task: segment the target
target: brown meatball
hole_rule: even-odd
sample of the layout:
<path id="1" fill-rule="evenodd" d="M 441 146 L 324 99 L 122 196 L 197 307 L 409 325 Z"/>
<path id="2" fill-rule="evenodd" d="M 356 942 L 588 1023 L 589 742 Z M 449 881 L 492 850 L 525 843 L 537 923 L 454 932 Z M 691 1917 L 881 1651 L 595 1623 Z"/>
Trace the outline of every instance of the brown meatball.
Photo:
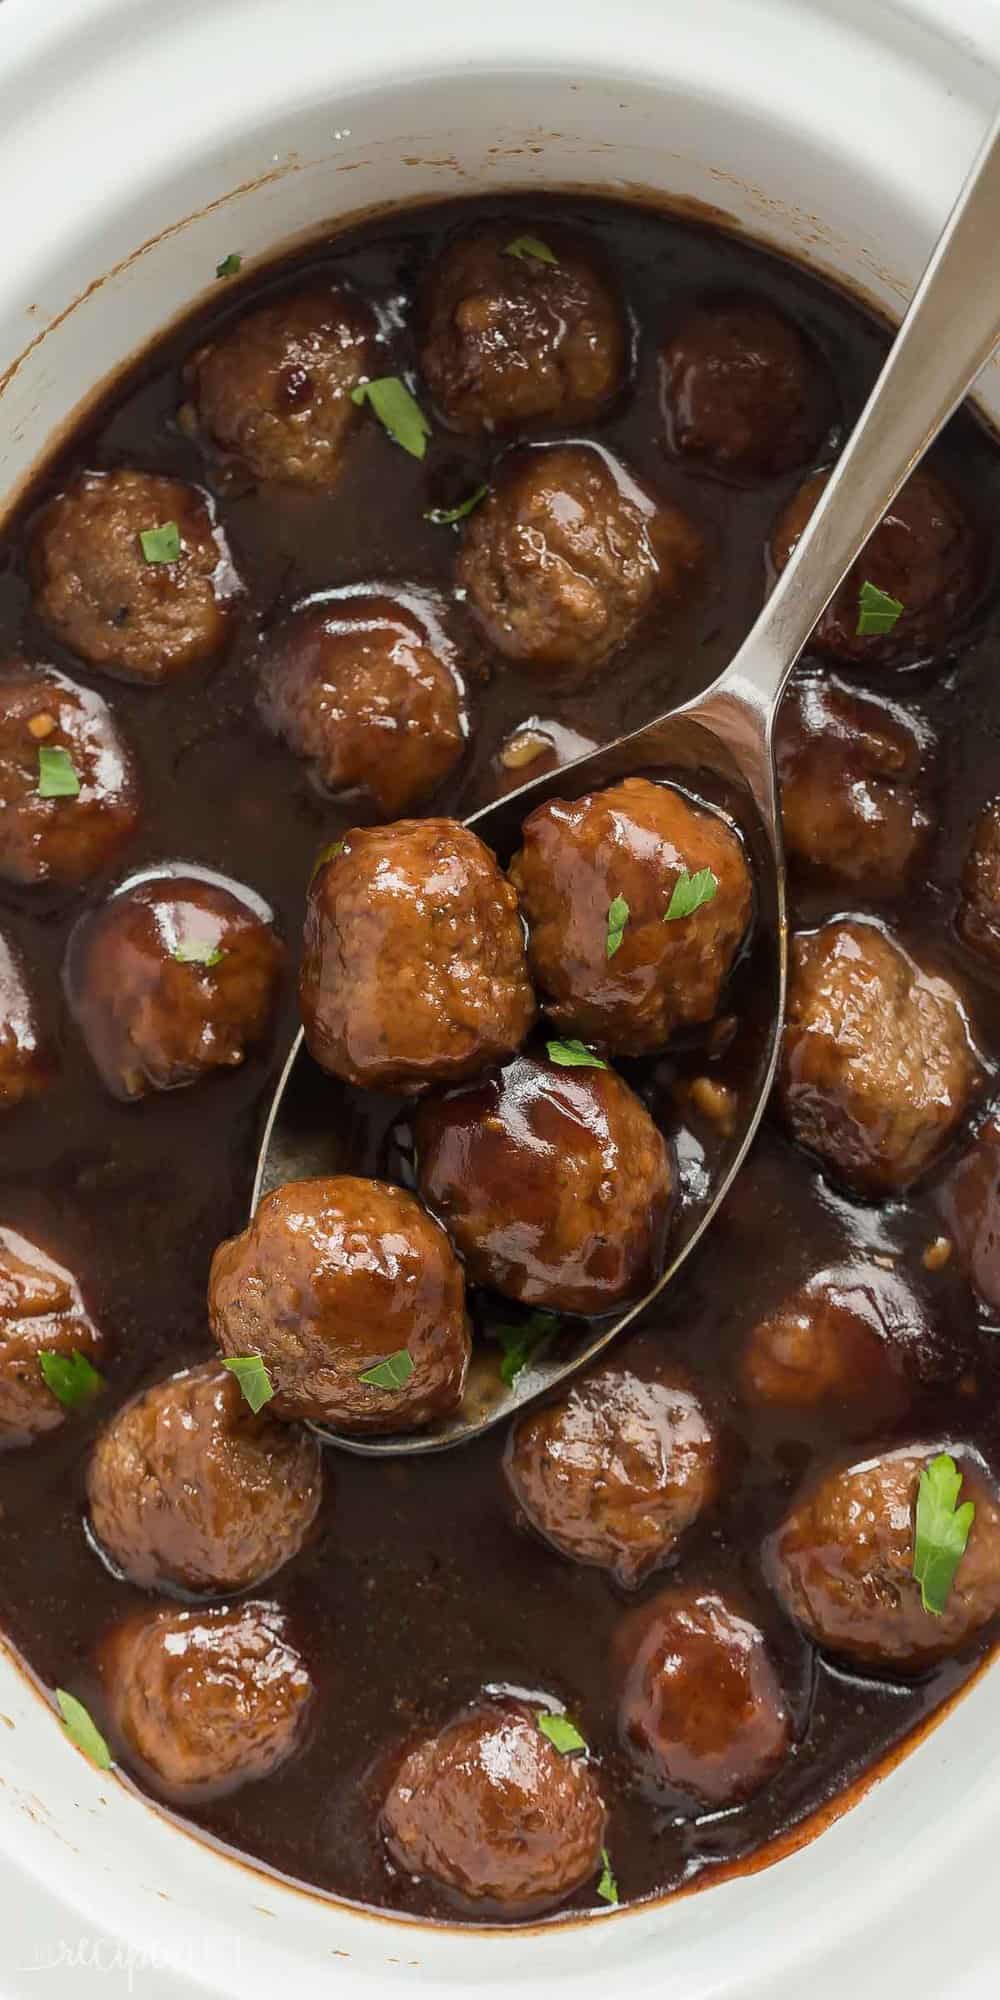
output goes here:
<path id="1" fill-rule="evenodd" d="M 935 1200 L 973 1286 L 989 1307 L 1000 1311 L 1000 1119 L 995 1114 L 986 1121 L 967 1151 L 963 1153 L 935 1193 Z"/>
<path id="2" fill-rule="evenodd" d="M 456 653 L 444 630 L 436 606 L 410 592 L 383 594 L 367 590 L 331 594 L 302 604 L 268 636 L 261 662 L 259 705 L 264 721 L 300 756 L 309 760 L 317 780 L 332 791 L 362 790 L 387 818 L 408 810 L 428 798 L 463 755 L 468 730 Z"/>
<path id="3" fill-rule="evenodd" d="M 913 472 L 815 626 L 810 643 L 816 651 L 847 662 L 891 666 L 939 651 L 975 598 L 981 568 L 976 536 L 957 496 L 930 472 L 922 469 Z M 783 571 L 829 479 L 829 470 L 813 474 L 794 497 L 777 523 L 770 549 L 775 572 Z M 866 581 L 903 604 L 903 610 L 890 634 L 862 636 L 858 634 L 860 591 Z"/>
<path id="4" fill-rule="evenodd" d="M 633 778 L 573 801 L 553 799 L 533 810 L 522 826 L 523 846 L 509 869 L 529 931 L 528 953 L 531 973 L 554 1023 L 623 1054 L 637 1055 L 661 1048 L 676 1027 L 710 1020 L 748 924 L 752 905 L 751 878 L 742 845 L 731 825 L 718 814 L 695 807 L 678 790 L 643 778 Z M 678 878 L 709 868 L 718 885 L 713 898 L 687 917 L 664 921 Z M 628 902 L 628 916 L 620 944 L 609 958 L 609 909 L 618 897 Z"/>
<path id="5" fill-rule="evenodd" d="M 790 1713 L 762 1633 L 744 1613 L 718 1594 L 679 1587 L 666 1589 L 626 1619 L 617 1636 L 615 1650 L 622 1683 L 619 1723 L 622 1741 L 647 1785 L 655 1792 L 667 1789 L 688 1795 L 707 1808 L 718 1809 L 742 1803 L 771 1779 L 791 1745 Z"/>
<path id="6" fill-rule="evenodd" d="M 62 1425 L 70 1409 L 46 1383 L 40 1357 L 51 1354 L 68 1361 L 78 1354 L 95 1367 L 104 1360 L 105 1338 L 88 1312 L 76 1278 L 37 1245 L 9 1228 L 0 1227 L 0 1446 L 19 1445 Z M 87 1387 L 81 1391 L 81 1401 L 90 1400 Z"/>
<path id="7" fill-rule="evenodd" d="M 922 970 L 893 938 L 872 922 L 838 919 L 792 940 L 788 1006 L 778 1087 L 784 1110 L 796 1140 L 819 1155 L 822 1164 L 849 1187 L 875 1197 L 906 1187 L 920 1175 L 953 1136 L 981 1077 L 963 1008 L 951 984 Z"/>
<path id="8" fill-rule="evenodd" d="M 418 311 L 421 370 L 446 424 L 457 432 L 502 431 L 543 423 L 561 426 L 582 422 L 598 412 L 621 388 L 628 360 L 628 336 L 621 305 L 585 237 L 571 230 L 546 227 L 540 237 L 508 223 L 482 227 L 454 238 L 434 261 L 425 282 Z M 545 247 L 549 257 L 518 254 L 511 245 Z"/>
<path id="9" fill-rule="evenodd" d="M 318 283 L 250 310 L 192 357 L 184 374 L 204 433 L 216 447 L 239 458 L 257 479 L 287 482 L 306 487 L 331 487 L 341 474 L 348 437 L 361 416 L 351 393 L 373 370 L 376 324 L 368 306 L 344 288 Z"/>
<path id="10" fill-rule="evenodd" d="M 740 1379 L 744 1396 L 751 1403 L 796 1411 L 844 1411 L 868 1431 L 903 1413 L 918 1382 L 939 1379 L 949 1372 L 948 1358 L 941 1341 L 909 1287 L 899 1276 L 874 1264 L 854 1263 L 819 1271 L 770 1314 L 757 1322 L 748 1333 L 740 1359 Z"/>
<path id="11" fill-rule="evenodd" d="M 679 1538 L 714 1497 L 718 1480 L 718 1449 L 715 1428 L 695 1393 L 682 1379 L 659 1374 L 652 1380 L 609 1364 L 589 1376 L 558 1401 L 527 1413 L 510 1431 L 504 1458 L 505 1475 L 519 1510 L 543 1537 L 571 1559 L 610 1570 L 619 1583 L 632 1588 L 667 1559 Z"/>
<path id="12" fill-rule="evenodd" d="M 421 1196 L 446 1225 L 474 1281 L 531 1305 L 582 1314 L 599 1314 L 648 1290 L 661 1271 L 677 1178 L 672 1152 L 637 1096 L 610 1070 L 566 1068 L 522 1056 L 478 1084 L 423 1102 L 414 1123 Z"/>
<path id="13" fill-rule="evenodd" d="M 853 691 L 830 675 L 797 679 L 782 704 L 775 735 L 785 849 L 790 858 L 849 882 L 863 883 L 870 895 L 892 894 L 899 890 L 926 841 L 932 821 L 921 786 L 929 749 L 927 732 L 898 706 Z"/>
<path id="14" fill-rule="evenodd" d="M 113 862 L 135 831 L 139 817 L 137 779 L 133 757 L 120 736 L 109 708 L 98 694 L 71 681 L 53 668 L 11 660 L 0 671 L 0 876 L 14 883 L 77 886 Z M 54 789 L 62 782 L 71 787 L 67 792 Z"/>
<path id="15" fill-rule="evenodd" d="M 251 1411 L 233 1374 L 213 1361 L 180 1372 L 143 1390 L 120 1409 L 97 1440 L 89 1467 L 87 1485 L 92 1533 L 112 1566 L 141 1587 L 178 1587 L 213 1594 L 256 1586 L 299 1552 L 316 1517 L 322 1494 L 322 1456 L 311 1434 Z"/>
<path id="16" fill-rule="evenodd" d="M 286 1621 L 278 1606 L 252 1600 L 230 1607 L 144 1611 L 114 1630 L 101 1648 L 100 1665 L 115 1731 L 160 1786 L 176 1796 L 212 1793 L 267 1776 L 292 1755 L 301 1739 L 314 1691 L 308 1669 L 288 1636 Z"/>
<path id="17" fill-rule="evenodd" d="M 965 863 L 962 880 L 962 897 L 958 917 L 958 930 L 969 947 L 995 963 L 1000 963 L 1000 798 L 984 807 L 977 820 Z"/>
<path id="18" fill-rule="evenodd" d="M 12 1109 L 44 1092 L 52 1081 L 55 1071 L 54 1057 L 39 1025 L 35 1005 L 26 983 L 20 958 L 8 941 L 0 933 L 0 1111 Z"/>
<path id="19" fill-rule="evenodd" d="M 768 1575 L 786 1610 L 816 1644 L 858 1665 L 910 1674 L 959 1649 L 1000 1612 L 1000 1491 L 979 1453 L 952 1445 L 914 1444 L 825 1473 L 798 1498 L 765 1549 Z M 913 1579 L 914 1514 L 921 1473 L 943 1449 L 951 1454 L 963 1476 L 959 1501 L 972 1500 L 976 1517 L 941 1614 L 923 1610 L 920 1585 Z"/>
<path id="20" fill-rule="evenodd" d="M 452 820 L 430 819 L 352 830 L 317 868 L 308 891 L 300 990 L 302 1016 L 309 1050 L 323 1068 L 363 1088 L 420 1092 L 433 1083 L 464 1079 L 518 1049 L 534 1021 L 535 1009 L 516 897 L 488 848 L 471 832 Z"/>
<path id="21" fill-rule="evenodd" d="M 557 1905 L 598 1872 L 607 1817 L 594 1772 L 584 1755 L 559 1753 L 538 1726 L 537 1714 L 523 1702 L 508 1699 L 476 1703 L 410 1751 L 403 1761 L 380 1813 L 380 1830 L 393 1863 L 411 1877 L 425 1878 L 479 1905 L 490 1903 L 505 1911 L 530 1912 Z"/>
<path id="22" fill-rule="evenodd" d="M 830 420 L 830 396 L 815 352 L 791 321 L 761 299 L 735 297 L 716 299 L 693 310 L 668 338 L 662 354 L 662 402 L 670 449 L 728 475 L 764 477 L 787 471 L 811 458 Z"/>
<path id="23" fill-rule="evenodd" d="M 207 875 L 177 872 L 137 879 L 80 921 L 70 940 L 65 977 L 69 1002 L 103 1082 L 114 1095 L 127 1101 L 191 1084 L 216 1069 L 237 1066 L 269 1030 L 283 954 L 268 908 L 249 892 Z"/>
<path id="24" fill-rule="evenodd" d="M 491 493 L 465 521 L 455 577 L 491 645 L 505 658 L 554 680 L 573 685 L 588 677 L 633 635 L 660 599 L 676 598 L 702 553 L 699 535 L 679 510 L 655 499 L 615 458 L 593 444 L 565 444 L 529 448 L 506 458 Z"/>
<path id="25" fill-rule="evenodd" d="M 348 1431 L 390 1432 L 415 1428 L 451 1411 L 460 1402 L 471 1348 L 462 1269 L 443 1230 L 408 1192 L 376 1180 L 342 1176 L 291 1182 L 265 1195 L 246 1231 L 216 1248 L 209 1283 L 209 1315 L 213 1333 L 224 1355 L 262 1354 L 275 1390 L 274 1412 L 326 1423 Z M 364 1374 L 405 1352 L 411 1371 L 398 1387 L 366 1384 Z"/>
<path id="26" fill-rule="evenodd" d="M 239 584 L 208 494 L 179 480 L 125 468 L 111 473 L 85 472 L 44 510 L 31 536 L 30 565 L 37 612 L 60 641 L 93 666 L 121 679 L 161 686 L 175 674 L 217 655 L 229 636 Z M 143 554 L 142 534 L 172 524 L 179 530 L 180 552 L 175 560 L 150 560 Z"/>

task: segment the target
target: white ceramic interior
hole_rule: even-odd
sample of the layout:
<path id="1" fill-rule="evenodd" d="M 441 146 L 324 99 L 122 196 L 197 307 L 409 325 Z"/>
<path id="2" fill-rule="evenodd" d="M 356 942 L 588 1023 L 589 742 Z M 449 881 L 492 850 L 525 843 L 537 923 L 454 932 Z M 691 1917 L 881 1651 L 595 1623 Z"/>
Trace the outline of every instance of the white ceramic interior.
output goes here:
<path id="1" fill-rule="evenodd" d="M 248 260 L 368 205 L 491 187 L 576 184 L 708 203 L 757 236 L 842 277 L 895 314 L 908 294 L 996 101 L 1000 68 L 999 0 L 503 0 L 363 0 L 6 0 L 0 15 L 0 111 L 5 142 L 3 261 L 0 267 L 0 491 L 5 499 L 97 383 L 212 284 L 216 262 L 235 249 Z M 0 1991 L 39 1994 L 72 1977 L 81 1995 L 112 1979 L 170 2000 L 198 1985 L 227 1996 L 443 1994 L 460 1990 L 654 1994 L 665 2000 L 783 2000 L 791 1994 L 994 1997 L 1000 1982 L 992 1892 L 1000 1833 L 1000 1780 L 988 1752 L 1000 1719 L 1000 1674 L 988 1675 L 919 1750 L 821 1838 L 766 1872 L 670 1904 L 531 1933 L 474 1935 L 373 1919 L 299 1893 L 210 1852 L 83 1763 L 14 1665 L 0 1657 L 0 1934 Z M 1000 368 L 984 380 L 985 403 L 1000 418 Z"/>

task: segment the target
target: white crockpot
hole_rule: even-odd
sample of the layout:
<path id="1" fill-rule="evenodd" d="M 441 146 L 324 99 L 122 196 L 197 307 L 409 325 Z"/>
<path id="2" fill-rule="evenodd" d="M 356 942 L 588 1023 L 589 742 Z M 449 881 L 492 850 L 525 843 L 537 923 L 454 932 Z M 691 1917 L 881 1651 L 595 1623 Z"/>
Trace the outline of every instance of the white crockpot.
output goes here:
<path id="1" fill-rule="evenodd" d="M 6 0 L 0 11 L 0 128 L 4 135 L 0 340 L 0 491 L 7 498 L 100 380 L 211 285 L 217 261 L 237 249 L 245 262 L 370 205 L 491 187 L 575 184 L 707 204 L 752 233 L 836 275 L 898 315 L 993 108 L 1000 78 L 1000 0 L 497 0 Z M 370 1916 L 303 1894 L 210 1851 L 83 1762 L 11 1660 L 0 1663 L 0 1928 L 0 1993 L 41 1994 L 73 1980 L 80 2000 L 112 1981 L 172 2000 L 201 1988 L 246 2000 L 463 1991 L 657 1995 L 659 2000 L 842 2000 L 845 1992 L 887 2000 L 993 2000 L 1000 1987 L 994 1886 L 1000 1842 L 1000 1672 L 986 1675 L 926 1742 L 821 1837 L 762 1873 L 656 1907 L 517 1933 L 465 1933 Z M 983 382 L 985 404 L 1000 418 L 1000 368 Z"/>

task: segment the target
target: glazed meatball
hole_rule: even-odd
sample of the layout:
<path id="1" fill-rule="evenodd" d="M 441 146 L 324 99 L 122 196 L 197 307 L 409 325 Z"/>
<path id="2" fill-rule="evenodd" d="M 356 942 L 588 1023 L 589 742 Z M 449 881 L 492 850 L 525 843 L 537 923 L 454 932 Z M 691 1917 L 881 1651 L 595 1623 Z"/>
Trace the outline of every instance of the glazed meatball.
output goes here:
<path id="1" fill-rule="evenodd" d="M 136 880 L 82 920 L 71 937 L 65 976 L 69 1002 L 103 1082 L 115 1096 L 127 1101 L 191 1084 L 215 1070 L 236 1067 L 269 1030 L 283 953 L 267 907 L 247 892 L 209 876 L 167 873 Z"/>
<path id="2" fill-rule="evenodd" d="M 636 1055 L 662 1048 L 675 1028 L 710 1020 L 749 922 L 752 904 L 751 878 L 741 842 L 727 819 L 691 804 L 678 790 L 640 778 L 632 778 L 574 801 L 550 800 L 535 809 L 523 823 L 523 846 L 509 869 L 529 931 L 529 966 L 553 1022 L 622 1054 Z M 665 921 L 675 887 L 684 873 L 692 875 L 709 868 L 717 884 L 710 900 L 689 915 Z M 622 897 L 629 911 L 620 942 L 609 957 L 609 910 Z"/>
<path id="3" fill-rule="evenodd" d="M 413 1429 L 453 1410 L 461 1399 L 470 1351 L 463 1273 L 445 1233 L 408 1192 L 378 1181 L 343 1176 L 291 1182 L 266 1195 L 244 1233 L 219 1245 L 210 1268 L 209 1313 L 213 1333 L 224 1355 L 262 1354 L 275 1390 L 274 1412 L 328 1423 L 343 1430 L 385 1432 Z M 403 1355 L 410 1370 L 397 1385 L 379 1386 L 363 1379 L 380 1364 Z"/>
<path id="4" fill-rule="evenodd" d="M 791 321 L 761 299 L 734 297 L 709 302 L 693 310 L 668 338 L 662 354 L 662 400 L 669 446 L 675 453 L 736 477 L 771 476 L 804 463 L 814 452 L 829 422 L 830 398 L 816 355 Z"/>
<path id="5" fill-rule="evenodd" d="M 474 833 L 445 818 L 352 830 L 316 869 L 308 893 L 300 984 L 301 1009 L 308 1048 L 321 1067 L 362 1088 L 419 1092 L 436 1082 L 459 1081 L 514 1052 L 526 1037 L 536 1014 L 516 897 L 492 855 Z"/>
<path id="6" fill-rule="evenodd" d="M 963 1008 L 951 984 L 922 970 L 893 938 L 872 922 L 837 919 L 792 941 L 787 1015 L 779 1081 L 780 1097 L 795 1139 L 818 1155 L 822 1164 L 850 1188 L 876 1198 L 909 1186 L 955 1134 L 980 1077 Z"/>
<path id="7" fill-rule="evenodd" d="M 851 1264 L 819 1271 L 749 1332 L 740 1357 L 740 1379 L 744 1396 L 750 1403 L 787 1410 L 847 1413 L 853 1423 L 869 1430 L 898 1416 L 910 1402 L 915 1384 L 942 1378 L 949 1373 L 948 1358 L 939 1337 L 910 1288 L 897 1275 L 874 1264 Z"/>
<path id="8" fill-rule="evenodd" d="M 627 1618 L 618 1635 L 615 1648 L 622 1689 L 619 1718 L 621 1740 L 647 1786 L 655 1793 L 679 1792 L 714 1810 L 740 1804 L 770 1781 L 791 1746 L 791 1723 L 787 1703 L 761 1631 L 741 1610 L 718 1594 L 677 1587 L 667 1589 Z"/>
<path id="9" fill-rule="evenodd" d="M 62 1425 L 74 1403 L 66 1404 L 44 1378 L 41 1357 L 50 1355 L 71 1363 L 78 1355 L 94 1369 L 103 1359 L 106 1340 L 85 1306 L 76 1277 L 34 1243 L 5 1226 L 0 1229 L 0 1447 L 23 1444 Z M 76 1386 L 80 1404 L 86 1403 L 101 1384 L 86 1370 L 84 1381 Z"/>
<path id="10" fill-rule="evenodd" d="M 612 1070 L 568 1068 L 522 1056 L 477 1084 L 423 1102 L 415 1120 L 419 1189 L 425 1201 L 447 1226 L 472 1280 L 533 1306 L 581 1314 L 600 1314 L 649 1290 L 662 1268 L 676 1185 L 674 1154 L 638 1098 Z"/>
<path id="11" fill-rule="evenodd" d="M 649 1380 L 627 1369 L 606 1366 L 574 1385 L 566 1397 L 525 1414 L 509 1434 L 504 1463 L 508 1484 L 520 1512 L 547 1541 L 569 1558 L 609 1570 L 619 1583 L 632 1588 L 666 1560 L 680 1537 L 714 1497 L 718 1478 L 718 1449 L 715 1428 L 693 1390 L 682 1379 L 660 1374 Z"/>
<path id="12" fill-rule="evenodd" d="M 256 479 L 312 487 L 332 487 L 342 471 L 347 443 L 360 414 L 351 392 L 373 371 L 376 326 L 370 308 L 348 291 L 333 285 L 317 284 L 250 310 L 192 357 L 185 374 L 202 432 L 216 447 L 242 461 Z"/>
<path id="13" fill-rule="evenodd" d="M 810 644 L 816 651 L 847 662 L 891 667 L 940 650 L 970 606 L 978 587 L 980 562 L 976 536 L 957 496 L 930 472 L 919 469 L 911 475 L 817 623 Z M 770 549 L 773 568 L 781 573 L 810 518 L 829 477 L 829 470 L 814 474 L 794 497 L 778 522 Z M 865 581 L 898 600 L 904 608 L 892 631 L 883 635 L 858 635 L 860 591 Z"/>
<path id="14" fill-rule="evenodd" d="M 320 1446 L 307 1432 L 251 1411 L 232 1372 L 212 1361 L 190 1368 L 151 1386 L 122 1406 L 96 1442 L 87 1477 L 91 1530 L 108 1562 L 133 1582 L 146 1588 L 174 1587 L 213 1594 L 256 1586 L 299 1552 L 316 1518 L 323 1490 Z"/>
<path id="15" fill-rule="evenodd" d="M 60 641 L 89 664 L 119 678 L 149 685 L 163 685 L 179 672 L 218 655 L 229 636 L 239 584 L 208 495 L 179 480 L 125 468 L 111 473 L 87 472 L 45 508 L 32 536 L 30 566 L 37 613 Z M 172 525 L 179 531 L 179 554 L 172 560 L 144 553 L 143 537 Z"/>
<path id="16" fill-rule="evenodd" d="M 39 1025 L 35 1005 L 26 983 L 19 956 L 0 933 L 0 1111 L 12 1109 L 45 1092 L 55 1073 L 54 1057 Z"/>
<path id="17" fill-rule="evenodd" d="M 380 1810 L 380 1830 L 393 1864 L 411 1877 L 424 1878 L 480 1906 L 488 1902 L 502 1911 L 523 1914 L 556 1905 L 582 1887 L 600 1869 L 606 1814 L 594 1772 L 584 1756 L 558 1752 L 538 1726 L 538 1714 L 521 1701 L 508 1699 L 478 1702 L 408 1753 Z"/>
<path id="18" fill-rule="evenodd" d="M 457 656 L 444 631 L 436 607 L 408 593 L 382 594 L 366 591 L 343 593 L 303 603 L 268 636 L 261 663 L 259 705 L 264 721 L 298 755 L 308 760 L 319 783 L 333 792 L 361 789 L 387 818 L 408 810 L 428 798 L 464 753 L 467 727 Z"/>
<path id="19" fill-rule="evenodd" d="M 313 1693 L 309 1672 L 289 1637 L 284 1616 L 276 1605 L 250 1600 L 237 1606 L 143 1612 L 116 1629 L 102 1647 L 100 1665 L 115 1730 L 130 1755 L 138 1758 L 159 1785 L 177 1797 L 214 1792 L 267 1776 L 292 1755 L 301 1739 Z"/>
<path id="20" fill-rule="evenodd" d="M 977 820 L 964 867 L 958 923 L 959 932 L 969 947 L 995 963 L 1000 963 L 1000 798 L 985 807 Z"/>
<path id="21" fill-rule="evenodd" d="M 490 644 L 507 659 L 550 680 L 572 685 L 588 677 L 631 637 L 659 601 L 676 598 L 701 555 L 700 537 L 679 510 L 656 500 L 608 452 L 586 443 L 528 448 L 506 459 L 490 494 L 465 522 L 455 577 Z"/>
<path id="22" fill-rule="evenodd" d="M 955 1445 L 911 1445 L 826 1472 L 798 1498 L 767 1547 L 765 1559 L 770 1579 L 788 1613 L 814 1643 L 856 1665 L 911 1674 L 958 1650 L 1000 1612 L 1000 1491 L 979 1454 Z M 915 1506 L 921 1473 L 943 1449 L 952 1455 L 963 1477 L 959 1500 L 974 1502 L 975 1520 L 941 1614 L 924 1611 L 920 1586 L 913 1576 Z"/>
<path id="23" fill-rule="evenodd" d="M 11 660 L 0 671 L 0 876 L 15 883 L 75 887 L 111 864 L 135 832 L 139 816 L 137 780 L 133 757 L 118 732 L 109 708 L 98 694 L 71 681 L 53 668 Z"/>
<path id="24" fill-rule="evenodd" d="M 972 1143 L 936 1191 L 935 1200 L 954 1241 L 963 1266 L 978 1294 L 991 1309 L 1000 1310 L 1000 1120 L 995 1114 L 987 1120 Z"/>
<path id="25" fill-rule="evenodd" d="M 863 884 L 869 895 L 893 894 L 899 890 L 925 843 L 932 822 L 922 785 L 929 748 L 927 731 L 895 705 L 855 692 L 831 676 L 796 680 L 782 704 L 775 735 L 785 853 L 793 860 L 848 882 Z"/>
<path id="26" fill-rule="evenodd" d="M 621 388 L 628 360 L 627 330 L 621 305 L 586 239 L 570 230 L 546 228 L 542 238 L 503 224 L 476 230 L 453 239 L 430 267 L 418 312 L 421 370 L 444 421 L 456 432 L 503 431 L 544 423 L 563 427 L 589 419 Z M 524 245 L 548 253 L 539 256 Z"/>

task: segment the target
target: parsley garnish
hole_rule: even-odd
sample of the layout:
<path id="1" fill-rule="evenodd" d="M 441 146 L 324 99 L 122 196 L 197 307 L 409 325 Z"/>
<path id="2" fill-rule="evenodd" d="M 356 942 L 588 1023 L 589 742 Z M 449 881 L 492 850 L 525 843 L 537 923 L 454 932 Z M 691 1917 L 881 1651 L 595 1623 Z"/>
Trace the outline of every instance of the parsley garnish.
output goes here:
<path id="1" fill-rule="evenodd" d="M 244 1398 L 255 1415 L 276 1393 L 267 1368 L 260 1354 L 224 1358 L 222 1365 L 234 1375 Z"/>
<path id="2" fill-rule="evenodd" d="M 718 881 L 711 868 L 705 868 L 692 875 L 684 869 L 675 882 L 668 907 L 662 919 L 666 922 L 688 917 L 714 898 L 718 889 Z"/>
<path id="3" fill-rule="evenodd" d="M 548 1041 L 546 1046 L 549 1059 L 557 1065 L 589 1067 L 606 1070 L 608 1066 L 595 1052 L 578 1039 Z"/>
<path id="4" fill-rule="evenodd" d="M 975 1514 L 974 1504 L 969 1500 L 955 1507 L 963 1477 L 949 1453 L 940 1453 L 920 1474 L 915 1514 L 915 1535 L 912 1567 L 914 1579 L 920 1584 L 924 1611 L 934 1616 L 942 1615 L 961 1557 L 965 1551 Z"/>
<path id="5" fill-rule="evenodd" d="M 104 1387 L 104 1378 L 85 1354 L 78 1350 L 66 1356 L 52 1351 L 42 1351 L 39 1355 L 39 1367 L 45 1384 L 67 1410 L 75 1410 L 90 1401 Z"/>
<path id="6" fill-rule="evenodd" d="M 862 584 L 859 596 L 859 613 L 855 636 L 882 636 L 892 631 L 905 608 L 902 602 L 867 581 Z"/>
<path id="7" fill-rule="evenodd" d="M 238 253 L 230 253 L 216 266 L 216 279 L 223 279 L 235 275 L 240 271 L 242 264 L 242 256 Z"/>
<path id="8" fill-rule="evenodd" d="M 151 564 L 175 562 L 179 557 L 181 552 L 181 540 L 178 526 L 176 522 L 171 521 L 153 528 L 141 531 L 139 537 L 143 556 L 146 562 Z"/>
<path id="9" fill-rule="evenodd" d="M 557 1328 L 559 1323 L 557 1315 L 546 1312 L 534 1312 L 521 1325 L 499 1326 L 493 1330 L 504 1350 L 500 1368 L 501 1378 L 505 1385 L 512 1386 L 517 1377 L 535 1356 L 542 1345 Z"/>
<path id="10" fill-rule="evenodd" d="M 454 525 L 469 515 L 488 493 L 489 489 L 487 484 L 481 484 L 464 501 L 449 509 L 434 508 L 424 513 L 424 519 L 436 525 Z"/>
<path id="11" fill-rule="evenodd" d="M 400 1390 L 413 1374 L 415 1365 L 408 1349 L 401 1349 L 361 1374 L 358 1379 L 363 1383 L 381 1389 Z"/>
<path id="12" fill-rule="evenodd" d="M 601 1852 L 602 1871 L 597 1890 L 598 1897 L 612 1905 L 617 1905 L 619 1901 L 619 1894 L 617 1882 L 611 1867 L 609 1854 L 606 1847 L 602 1847 Z"/>
<path id="13" fill-rule="evenodd" d="M 607 920 L 606 955 L 609 960 L 614 956 L 621 944 L 625 927 L 629 919 L 630 909 L 625 897 L 617 895 L 608 907 Z"/>
<path id="14" fill-rule="evenodd" d="M 420 406 L 401 378 L 390 375 L 357 385 L 352 392 L 352 401 L 359 406 L 368 401 L 388 434 L 411 455 L 423 460 L 426 450 L 426 442 L 431 433 L 431 427 Z"/>
<path id="15" fill-rule="evenodd" d="M 38 796 L 44 798 L 77 797 L 81 789 L 79 776 L 70 754 L 62 747 L 47 747 L 43 745 L 38 748 Z"/>
<path id="16" fill-rule="evenodd" d="M 207 938 L 201 939 L 192 938 L 179 940 L 170 954 L 176 962 L 183 964 L 192 964 L 207 968 L 211 968 L 219 964 L 227 954 L 224 949 Z"/>
<path id="17" fill-rule="evenodd" d="M 524 261 L 531 260 L 554 266 L 558 265 L 558 259 L 549 246 L 541 239 L 529 234 L 525 234 L 514 239 L 505 246 L 504 253 Z"/>
<path id="18" fill-rule="evenodd" d="M 97 1728 L 84 1704 L 66 1690 L 57 1687 L 55 1692 L 63 1727 L 67 1735 L 77 1748 L 100 1770 L 109 1770 L 112 1766 L 113 1760 L 106 1741 Z"/>
<path id="19" fill-rule="evenodd" d="M 545 1711 L 537 1711 L 538 1728 L 561 1754 L 571 1754 L 582 1751 L 586 1752 L 588 1747 L 586 1741 L 576 1726 L 565 1714 Z"/>

